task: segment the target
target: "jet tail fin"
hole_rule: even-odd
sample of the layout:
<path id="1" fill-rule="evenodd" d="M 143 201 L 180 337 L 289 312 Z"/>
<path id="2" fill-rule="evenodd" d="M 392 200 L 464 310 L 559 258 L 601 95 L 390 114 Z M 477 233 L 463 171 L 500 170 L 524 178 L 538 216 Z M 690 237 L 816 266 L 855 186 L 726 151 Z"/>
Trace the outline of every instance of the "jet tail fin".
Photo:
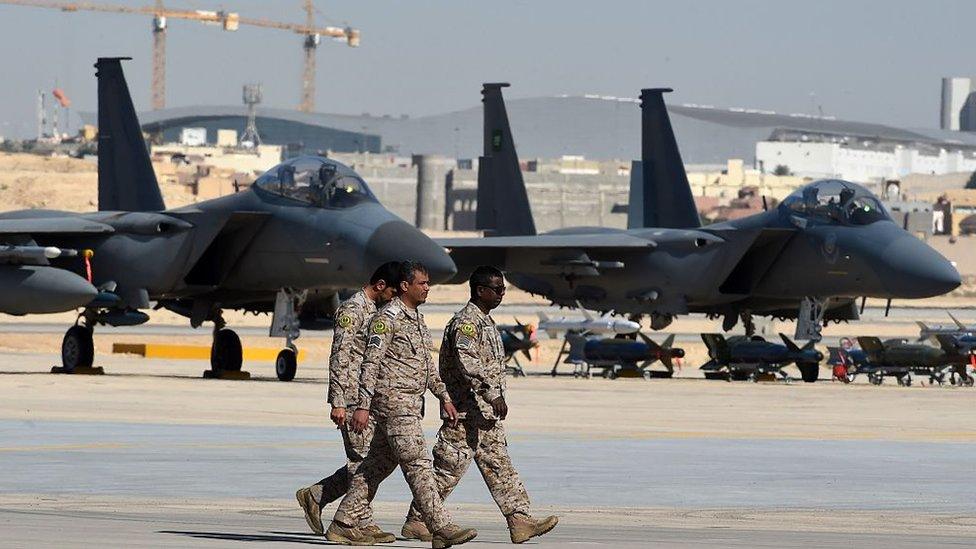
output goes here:
<path id="1" fill-rule="evenodd" d="M 476 228 L 498 236 L 535 235 L 536 231 L 502 94 L 502 88 L 509 87 L 508 83 L 485 83 L 482 90 L 484 117 L 484 154 L 479 160 L 476 223 Z"/>
<path id="2" fill-rule="evenodd" d="M 100 211 L 163 211 L 165 207 L 122 69 L 121 61 L 128 58 L 98 58 L 96 65 L 98 85 L 98 207 Z"/>
<path id="3" fill-rule="evenodd" d="M 646 228 L 647 226 L 644 221 L 644 213 L 645 203 L 644 196 L 643 165 L 641 161 L 633 160 L 631 164 L 629 187 L 627 219 L 627 229 Z"/>
<path id="4" fill-rule="evenodd" d="M 639 225 L 628 220 L 628 227 L 699 228 L 701 224 L 684 166 L 663 98 L 664 93 L 674 91 L 668 88 L 650 88 L 641 90 L 642 130 L 641 188 L 638 194 L 632 189 L 630 194 L 631 198 L 630 213 L 634 212 L 634 195 L 639 194 L 641 199 L 636 205 L 641 208 Z M 632 177 L 632 185 L 636 180 Z"/>

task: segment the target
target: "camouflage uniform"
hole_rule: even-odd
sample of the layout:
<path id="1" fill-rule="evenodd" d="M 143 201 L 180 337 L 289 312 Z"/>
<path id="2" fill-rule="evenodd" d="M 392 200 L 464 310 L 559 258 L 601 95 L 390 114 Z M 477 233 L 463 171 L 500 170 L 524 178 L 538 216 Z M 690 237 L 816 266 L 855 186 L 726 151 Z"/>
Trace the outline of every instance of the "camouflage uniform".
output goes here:
<path id="1" fill-rule="evenodd" d="M 446 327 L 440 351 L 440 373 L 462 419 L 456 428 L 445 422 L 440 429 L 433 451 L 435 473 L 441 498 L 446 499 L 465 473 L 472 459 L 477 465 L 495 502 L 506 517 L 516 513 L 529 514 L 529 498 L 508 453 L 504 429 L 490 403 L 505 392 L 505 378 L 504 351 L 501 337 L 492 318 L 470 301 L 462 310 L 455 314 Z M 419 520 L 418 507 L 412 504 L 407 520 Z"/>
<path id="2" fill-rule="evenodd" d="M 421 421 L 424 406 L 423 395 L 427 389 L 444 401 L 450 401 L 450 396 L 434 365 L 431 353 L 432 343 L 429 331 L 420 312 L 406 307 L 398 297 L 379 310 L 370 322 L 369 335 L 361 371 L 359 409 L 368 409 L 375 420 L 375 432 L 366 457 L 353 476 L 349 490 L 335 514 L 335 521 L 353 527 L 364 526 L 369 503 L 374 497 L 379 484 L 399 465 L 402 470 L 424 522 L 432 532 L 441 530 L 450 524 L 451 518 L 438 495 L 432 464 L 427 452 Z"/>
<path id="3" fill-rule="evenodd" d="M 357 407 L 359 386 L 359 370 L 364 354 L 369 321 L 377 309 L 375 303 L 366 295 L 362 289 L 340 305 L 335 314 L 336 322 L 330 356 L 328 398 L 332 408 L 346 408 L 346 425 L 340 428 L 347 460 L 347 464 L 309 488 L 312 495 L 322 507 L 342 497 L 348 490 L 352 476 L 364 458 L 373 435 L 374 425 L 372 418 L 364 433 L 356 433 L 348 428 L 352 413 Z M 367 506 L 364 517 L 365 522 L 372 522 L 372 509 Z"/>

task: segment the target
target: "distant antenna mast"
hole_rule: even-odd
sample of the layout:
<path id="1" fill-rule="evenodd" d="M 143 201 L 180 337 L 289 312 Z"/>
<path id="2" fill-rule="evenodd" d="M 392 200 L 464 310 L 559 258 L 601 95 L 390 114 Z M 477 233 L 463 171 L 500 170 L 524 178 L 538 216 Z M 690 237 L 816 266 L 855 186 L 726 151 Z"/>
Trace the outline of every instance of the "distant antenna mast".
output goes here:
<path id="1" fill-rule="evenodd" d="M 239 146 L 244 147 L 252 148 L 262 144 L 256 125 L 256 109 L 258 104 L 262 102 L 263 96 L 263 89 L 261 84 L 247 84 L 243 86 L 243 101 L 247 108 L 247 122 L 243 133 L 239 141 Z"/>
<path id="2" fill-rule="evenodd" d="M 37 139 L 40 140 L 44 138 L 44 134 L 46 127 L 46 102 L 43 90 L 38 90 L 37 109 Z"/>

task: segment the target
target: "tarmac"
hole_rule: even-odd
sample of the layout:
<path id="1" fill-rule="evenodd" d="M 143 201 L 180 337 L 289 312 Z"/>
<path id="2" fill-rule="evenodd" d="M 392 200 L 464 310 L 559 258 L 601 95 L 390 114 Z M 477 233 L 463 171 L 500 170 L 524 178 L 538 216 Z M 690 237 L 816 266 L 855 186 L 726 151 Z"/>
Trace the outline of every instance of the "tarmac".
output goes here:
<path id="1" fill-rule="evenodd" d="M 919 547 L 976 545 L 976 501 L 970 489 L 976 430 L 971 413 L 973 389 L 884 385 L 728 383 L 693 379 L 617 381 L 534 377 L 509 379 L 510 417 L 506 424 L 511 452 L 538 514 L 558 514 L 562 519 L 556 530 L 532 544 L 539 546 L 698 547 Z M 0 529 L 5 547 L 264 547 L 330 544 L 308 532 L 293 491 L 330 473 L 341 464 L 339 436 L 326 417 L 324 364 L 305 364 L 294 383 L 271 382 L 266 372 L 251 381 L 198 380 L 203 363 L 106 356 L 99 358 L 108 373 L 103 376 L 68 376 L 43 373 L 58 357 L 52 353 L 0 352 Z M 472 547 L 508 542 L 505 526 L 474 467 L 447 503 L 457 522 L 480 529 Z M 397 473 L 380 487 L 376 516 L 384 528 L 398 533 L 409 497 L 403 478 Z M 431 400 L 424 425 L 431 440 L 438 421 Z M 394 546 L 419 547 L 424 545 L 400 540 Z M 327 521 L 336 507 L 330 504 L 323 515 Z"/>

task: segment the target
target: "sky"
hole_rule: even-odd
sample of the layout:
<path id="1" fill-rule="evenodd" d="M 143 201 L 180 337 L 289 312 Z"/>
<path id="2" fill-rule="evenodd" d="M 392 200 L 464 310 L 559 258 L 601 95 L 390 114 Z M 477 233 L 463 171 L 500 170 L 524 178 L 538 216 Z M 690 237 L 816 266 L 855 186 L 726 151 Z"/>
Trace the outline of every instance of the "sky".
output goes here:
<path id="1" fill-rule="evenodd" d="M 671 101 L 835 116 L 844 119 L 920 128 L 938 127 L 941 77 L 976 75 L 972 41 L 976 2 L 963 0 L 807 1 L 712 0 L 659 2 L 632 0 L 478 0 L 316 0 L 317 24 L 350 25 L 362 31 L 361 48 L 325 40 L 318 51 L 316 111 L 421 116 L 478 106 L 480 85 L 487 81 L 510 81 L 509 98 L 592 94 L 637 97 L 640 87 L 674 87 Z M 73 101 L 72 109 L 95 111 L 96 97 L 93 63 L 97 56 L 132 56 L 125 68 L 137 110 L 149 108 L 152 40 L 148 16 L 83 12 L 0 5 L 0 136 L 23 137 L 34 134 L 37 91 L 62 87 Z M 266 106 L 294 109 L 299 102 L 303 38 L 290 32 L 243 26 L 235 33 L 191 21 L 170 21 L 167 42 L 167 106 L 240 105 L 243 83 L 262 82 Z M 236 11 L 243 16 L 302 22 L 302 0 L 165 0 L 166 7 Z M 103 3 L 145 6 L 151 1 L 99 0 Z"/>

